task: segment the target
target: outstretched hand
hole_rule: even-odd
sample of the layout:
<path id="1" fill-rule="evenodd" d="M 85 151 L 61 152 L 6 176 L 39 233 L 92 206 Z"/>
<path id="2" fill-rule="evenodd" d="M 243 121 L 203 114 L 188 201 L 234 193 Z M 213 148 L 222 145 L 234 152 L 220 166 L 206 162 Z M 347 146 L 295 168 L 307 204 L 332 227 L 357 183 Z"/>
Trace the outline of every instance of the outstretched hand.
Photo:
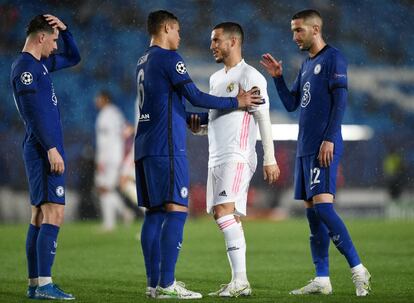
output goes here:
<path id="1" fill-rule="evenodd" d="M 280 77 L 282 74 L 283 70 L 282 65 L 282 61 L 277 61 L 271 54 L 267 53 L 262 55 L 262 59 L 260 62 L 261 64 L 267 71 L 272 77 Z"/>

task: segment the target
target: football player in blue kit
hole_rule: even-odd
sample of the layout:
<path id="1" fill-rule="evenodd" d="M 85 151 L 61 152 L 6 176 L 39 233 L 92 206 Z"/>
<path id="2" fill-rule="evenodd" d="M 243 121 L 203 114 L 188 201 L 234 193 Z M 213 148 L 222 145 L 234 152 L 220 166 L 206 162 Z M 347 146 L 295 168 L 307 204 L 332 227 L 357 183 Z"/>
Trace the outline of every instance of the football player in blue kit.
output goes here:
<path id="1" fill-rule="evenodd" d="M 365 296 L 369 294 L 370 288 L 370 275 L 368 271 L 362 264 L 344 223 L 335 211 L 333 202 L 335 197 L 337 169 L 343 150 L 343 141 L 341 131 L 341 126 L 347 99 L 347 62 L 339 50 L 325 43 L 322 36 L 322 29 L 323 23 L 320 13 L 314 10 L 305 10 L 295 14 L 290 22 L 294 41 L 302 51 L 307 51 L 310 55 L 303 63 L 291 90 L 287 88 L 282 73 L 282 62 L 275 59 L 268 53 L 263 55 L 261 63 L 273 78 L 278 94 L 286 109 L 290 112 L 300 109 L 298 144 L 297 148 L 295 178 L 295 199 L 304 201 L 311 233 L 310 238 L 310 244 L 313 262 L 316 270 L 316 277 L 305 286 L 289 292 L 294 295 L 298 295 L 315 293 L 332 294 L 332 288 L 329 277 L 329 244 L 331 239 L 340 253 L 344 255 L 351 269 L 353 282 L 356 286 L 356 296 Z"/>
<path id="2" fill-rule="evenodd" d="M 255 95 L 256 89 L 247 92 L 240 90 L 237 98 L 227 97 L 215 97 L 199 91 L 190 78 L 183 59 L 177 52 L 180 40 L 180 27 L 178 19 L 172 13 L 162 10 L 150 13 L 147 20 L 148 32 L 151 37 L 150 46 L 138 61 L 136 73 L 138 90 L 137 102 L 138 122 L 135 144 L 136 181 L 139 205 L 147 208 L 141 232 L 141 242 L 147 277 L 147 296 L 159 298 L 197 299 L 203 296 L 199 293 L 188 290 L 183 283 L 175 280 L 175 266 L 183 239 L 183 229 L 187 216 L 189 179 L 186 152 L 186 127 L 191 115 L 185 111 L 185 98 L 195 106 L 206 108 L 228 109 L 251 106 L 260 103 L 262 97 Z M 206 124 L 207 114 L 202 115 L 205 121 L 200 122 Z"/>
<path id="3" fill-rule="evenodd" d="M 33 299 L 55 299 L 74 300 L 73 296 L 65 292 L 52 282 L 51 270 L 56 252 L 58 232 L 63 222 L 65 199 L 65 157 L 63 145 L 63 136 L 58 101 L 52 81 L 50 73 L 58 70 L 76 65 L 80 60 L 80 54 L 73 38 L 66 25 L 56 17 L 51 15 L 38 15 L 31 20 L 27 27 L 27 35 L 24 47 L 12 65 L 10 80 L 16 105 L 20 115 L 25 125 L 26 132 L 23 144 L 23 157 L 30 191 L 31 211 L 31 223 L 28 230 L 26 242 L 26 249 L 29 284 L 27 296 Z M 59 54 L 52 54 L 57 48 L 57 41 L 60 34 L 63 44 L 63 52 Z"/>

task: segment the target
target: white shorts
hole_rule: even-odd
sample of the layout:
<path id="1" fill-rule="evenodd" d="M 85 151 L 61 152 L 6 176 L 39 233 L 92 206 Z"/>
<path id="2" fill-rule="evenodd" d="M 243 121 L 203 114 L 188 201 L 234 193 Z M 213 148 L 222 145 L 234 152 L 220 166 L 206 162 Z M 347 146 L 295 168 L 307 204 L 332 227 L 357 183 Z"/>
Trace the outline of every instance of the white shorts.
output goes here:
<path id="1" fill-rule="evenodd" d="M 98 187 L 104 187 L 110 190 L 117 189 L 115 188 L 119 185 L 120 171 L 120 164 L 118 163 L 107 163 L 103 165 L 102 164 L 101 170 L 95 172 L 95 185 Z"/>
<path id="2" fill-rule="evenodd" d="M 206 208 L 209 214 L 213 212 L 213 206 L 231 202 L 235 202 L 235 214 L 241 216 L 246 216 L 246 211 L 247 197 L 250 181 L 254 173 L 247 163 L 241 163 L 232 162 L 226 163 L 208 169 L 207 189 Z"/>

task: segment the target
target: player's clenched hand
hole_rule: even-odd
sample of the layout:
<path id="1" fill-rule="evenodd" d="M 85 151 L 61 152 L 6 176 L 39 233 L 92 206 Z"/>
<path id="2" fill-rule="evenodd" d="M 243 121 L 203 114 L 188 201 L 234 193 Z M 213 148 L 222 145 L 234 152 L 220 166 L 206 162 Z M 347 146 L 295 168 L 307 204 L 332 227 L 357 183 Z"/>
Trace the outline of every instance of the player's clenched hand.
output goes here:
<path id="1" fill-rule="evenodd" d="M 275 183 L 278 179 L 280 175 L 280 170 L 277 164 L 273 164 L 275 165 L 271 165 L 263 166 L 264 180 L 266 181 L 267 179 L 268 184 L 270 184 Z"/>
<path id="2" fill-rule="evenodd" d="M 334 143 L 327 141 L 323 141 L 320 147 L 320 149 L 318 157 L 319 162 L 321 167 L 329 167 L 333 160 L 334 144 Z"/>
<path id="3" fill-rule="evenodd" d="M 190 130 L 194 133 L 198 133 L 201 129 L 201 119 L 199 115 L 193 114 L 192 114 L 190 118 L 190 121 L 189 126 Z"/>
<path id="4" fill-rule="evenodd" d="M 50 149 L 49 149 L 47 153 L 48 155 L 48 159 L 50 164 L 51 170 L 52 173 L 61 174 L 63 174 L 65 169 L 64 162 L 62 157 L 56 148 L 55 147 Z"/>
<path id="5" fill-rule="evenodd" d="M 258 94 L 257 93 L 259 89 L 260 88 L 255 87 L 248 91 L 247 92 L 241 88 L 241 86 L 239 83 L 239 91 L 237 97 L 237 99 L 239 104 L 239 108 L 243 108 L 251 106 L 253 107 L 262 104 L 262 96 Z"/>
<path id="6" fill-rule="evenodd" d="M 282 74 L 283 70 L 282 65 L 282 61 L 278 61 L 275 59 L 274 59 L 272 55 L 268 53 L 262 55 L 262 59 L 260 62 L 261 64 L 267 71 L 272 77 L 280 77 Z"/>
<path id="7" fill-rule="evenodd" d="M 50 14 L 44 14 L 46 15 L 42 15 L 46 18 L 46 21 L 53 27 L 63 31 L 67 29 L 67 26 L 58 18 L 57 17 Z"/>

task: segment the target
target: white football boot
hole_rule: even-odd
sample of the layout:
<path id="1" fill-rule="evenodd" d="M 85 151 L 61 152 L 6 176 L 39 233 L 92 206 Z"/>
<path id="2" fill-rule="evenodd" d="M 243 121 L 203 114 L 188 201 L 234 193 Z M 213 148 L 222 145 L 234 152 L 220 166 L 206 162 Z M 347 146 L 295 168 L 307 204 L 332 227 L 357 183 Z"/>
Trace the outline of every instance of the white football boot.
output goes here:
<path id="1" fill-rule="evenodd" d="M 185 288 L 185 284 L 182 282 L 178 281 L 174 281 L 174 283 L 168 287 L 164 288 L 157 286 L 156 291 L 156 299 L 201 299 L 202 297 L 203 296 L 199 293 L 191 291 Z"/>
<path id="2" fill-rule="evenodd" d="M 146 291 L 145 293 L 147 298 L 155 298 L 156 296 L 156 288 L 155 288 L 148 286 L 146 287 Z"/>
<path id="3" fill-rule="evenodd" d="M 244 282 L 236 280 L 232 280 L 229 284 L 223 284 L 219 290 L 215 292 L 209 293 L 209 296 L 230 297 L 249 296 L 250 296 L 252 292 L 249 282 Z"/>
<path id="4" fill-rule="evenodd" d="M 332 294 L 332 287 L 330 281 L 323 282 L 316 278 L 310 280 L 308 284 L 300 289 L 293 290 L 288 294 L 295 295 L 319 294 L 328 295 Z"/>
<path id="5" fill-rule="evenodd" d="M 370 279 L 371 281 L 371 276 L 367 269 L 364 266 L 363 269 L 357 272 L 353 273 L 352 278 L 352 280 L 355 286 L 356 290 L 356 295 L 359 296 L 367 296 L 371 290 L 371 286 Z"/>

